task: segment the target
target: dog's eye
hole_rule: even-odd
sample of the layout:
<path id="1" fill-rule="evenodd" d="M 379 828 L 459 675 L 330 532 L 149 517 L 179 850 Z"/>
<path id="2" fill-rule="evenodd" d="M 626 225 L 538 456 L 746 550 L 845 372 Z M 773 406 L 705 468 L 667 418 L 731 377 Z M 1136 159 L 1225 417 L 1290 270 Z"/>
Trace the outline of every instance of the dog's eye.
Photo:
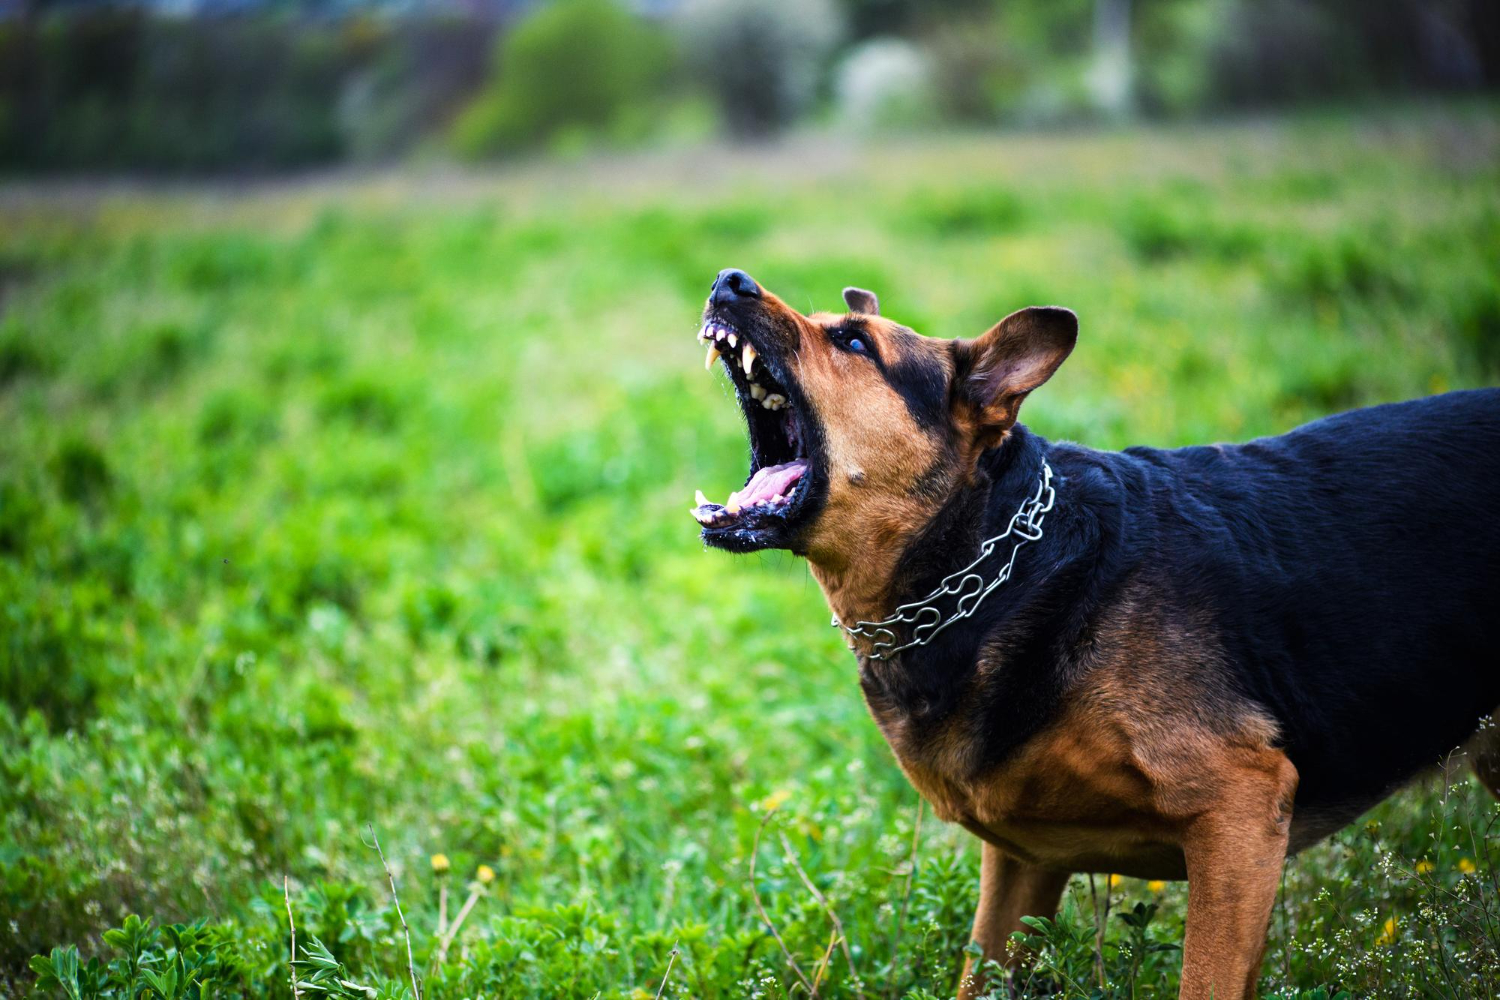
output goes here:
<path id="1" fill-rule="evenodd" d="M 831 340 L 837 347 L 850 352 L 870 355 L 871 351 L 867 340 L 861 336 L 840 330 L 833 333 Z"/>

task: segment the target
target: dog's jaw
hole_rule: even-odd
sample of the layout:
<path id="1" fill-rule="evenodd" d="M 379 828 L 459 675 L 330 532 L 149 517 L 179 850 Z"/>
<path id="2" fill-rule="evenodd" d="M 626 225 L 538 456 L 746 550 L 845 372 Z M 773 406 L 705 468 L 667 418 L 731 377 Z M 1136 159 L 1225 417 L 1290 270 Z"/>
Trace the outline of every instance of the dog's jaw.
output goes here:
<path id="1" fill-rule="evenodd" d="M 750 470 L 745 484 L 722 503 L 713 502 L 699 489 L 690 512 L 701 527 L 704 543 L 740 553 L 768 548 L 786 548 L 795 552 L 801 528 L 813 518 L 817 504 L 818 463 L 816 459 L 815 430 L 811 428 L 791 374 L 779 358 L 771 337 L 755 337 L 748 324 L 711 309 L 697 335 L 706 352 L 705 367 L 712 372 L 721 363 L 733 386 L 747 424 L 750 448 Z"/>

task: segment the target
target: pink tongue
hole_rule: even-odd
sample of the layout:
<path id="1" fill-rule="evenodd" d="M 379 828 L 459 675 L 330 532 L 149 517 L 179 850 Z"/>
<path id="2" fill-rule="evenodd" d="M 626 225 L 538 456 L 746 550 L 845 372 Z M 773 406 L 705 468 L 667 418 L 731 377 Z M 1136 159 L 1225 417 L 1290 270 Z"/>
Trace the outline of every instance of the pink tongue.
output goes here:
<path id="1" fill-rule="evenodd" d="M 784 496 L 806 471 L 806 463 L 800 460 L 774 466 L 761 468 L 744 488 L 730 496 L 727 506 L 745 507 L 759 500 L 771 501 L 777 496 Z"/>

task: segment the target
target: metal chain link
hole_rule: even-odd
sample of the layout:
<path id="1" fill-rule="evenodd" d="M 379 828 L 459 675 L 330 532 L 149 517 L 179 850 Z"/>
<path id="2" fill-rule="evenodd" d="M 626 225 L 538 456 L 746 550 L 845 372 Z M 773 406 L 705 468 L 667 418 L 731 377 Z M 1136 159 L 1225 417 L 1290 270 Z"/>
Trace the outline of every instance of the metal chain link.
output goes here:
<path id="1" fill-rule="evenodd" d="M 920 600 L 898 606 L 891 616 L 876 622 L 858 621 L 852 629 L 833 616 L 832 626 L 843 630 L 852 639 L 864 639 L 872 644 L 869 660 L 886 660 L 907 649 L 928 643 L 949 626 L 972 615 L 988 595 L 1009 579 L 1019 552 L 1024 545 L 1042 539 L 1045 515 L 1052 509 L 1056 495 L 1050 466 L 1044 458 L 1036 492 L 1021 504 L 1003 532 L 984 541 L 976 558 L 968 565 L 945 578 L 936 589 Z M 1017 537 L 1008 559 L 995 577 L 987 584 L 974 569 L 992 554 L 1000 542 L 1013 535 Z M 940 598 L 957 596 L 955 611 L 945 620 L 936 603 Z M 912 625 L 910 641 L 898 646 L 894 626 Z"/>

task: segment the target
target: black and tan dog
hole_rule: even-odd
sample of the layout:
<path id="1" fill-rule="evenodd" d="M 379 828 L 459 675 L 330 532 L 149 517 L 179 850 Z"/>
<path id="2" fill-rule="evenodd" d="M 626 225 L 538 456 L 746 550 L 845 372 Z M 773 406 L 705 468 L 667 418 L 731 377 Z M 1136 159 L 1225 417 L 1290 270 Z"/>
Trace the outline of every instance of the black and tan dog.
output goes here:
<path id="1" fill-rule="evenodd" d="M 1479 778 L 1500 795 L 1500 741 L 1485 717 L 1500 704 L 1500 664 L 1491 630 L 1500 605 L 1500 389 L 1463 392 L 1343 414 L 1251 444 L 1107 453 L 1046 441 L 1016 422 L 1021 401 L 1055 372 L 1075 346 L 1077 318 L 1065 308 L 1025 308 L 973 340 L 930 340 L 880 316 L 874 294 L 846 289 L 847 314 L 799 314 L 737 269 L 715 279 L 699 337 L 726 366 L 749 424 L 751 478 L 722 506 L 699 495 L 694 511 L 706 543 L 737 552 L 780 547 L 805 556 L 855 651 L 866 702 L 906 773 L 940 818 L 962 824 L 982 840 L 981 894 L 972 934 L 988 957 L 1007 962 L 1007 940 L 1022 915 L 1053 913 L 1070 872 L 1109 872 L 1190 882 L 1181 996 L 1224 1000 L 1253 996 L 1283 859 L 1336 830 L 1467 740 Z M 964 996 L 983 986 L 967 975 Z"/>

